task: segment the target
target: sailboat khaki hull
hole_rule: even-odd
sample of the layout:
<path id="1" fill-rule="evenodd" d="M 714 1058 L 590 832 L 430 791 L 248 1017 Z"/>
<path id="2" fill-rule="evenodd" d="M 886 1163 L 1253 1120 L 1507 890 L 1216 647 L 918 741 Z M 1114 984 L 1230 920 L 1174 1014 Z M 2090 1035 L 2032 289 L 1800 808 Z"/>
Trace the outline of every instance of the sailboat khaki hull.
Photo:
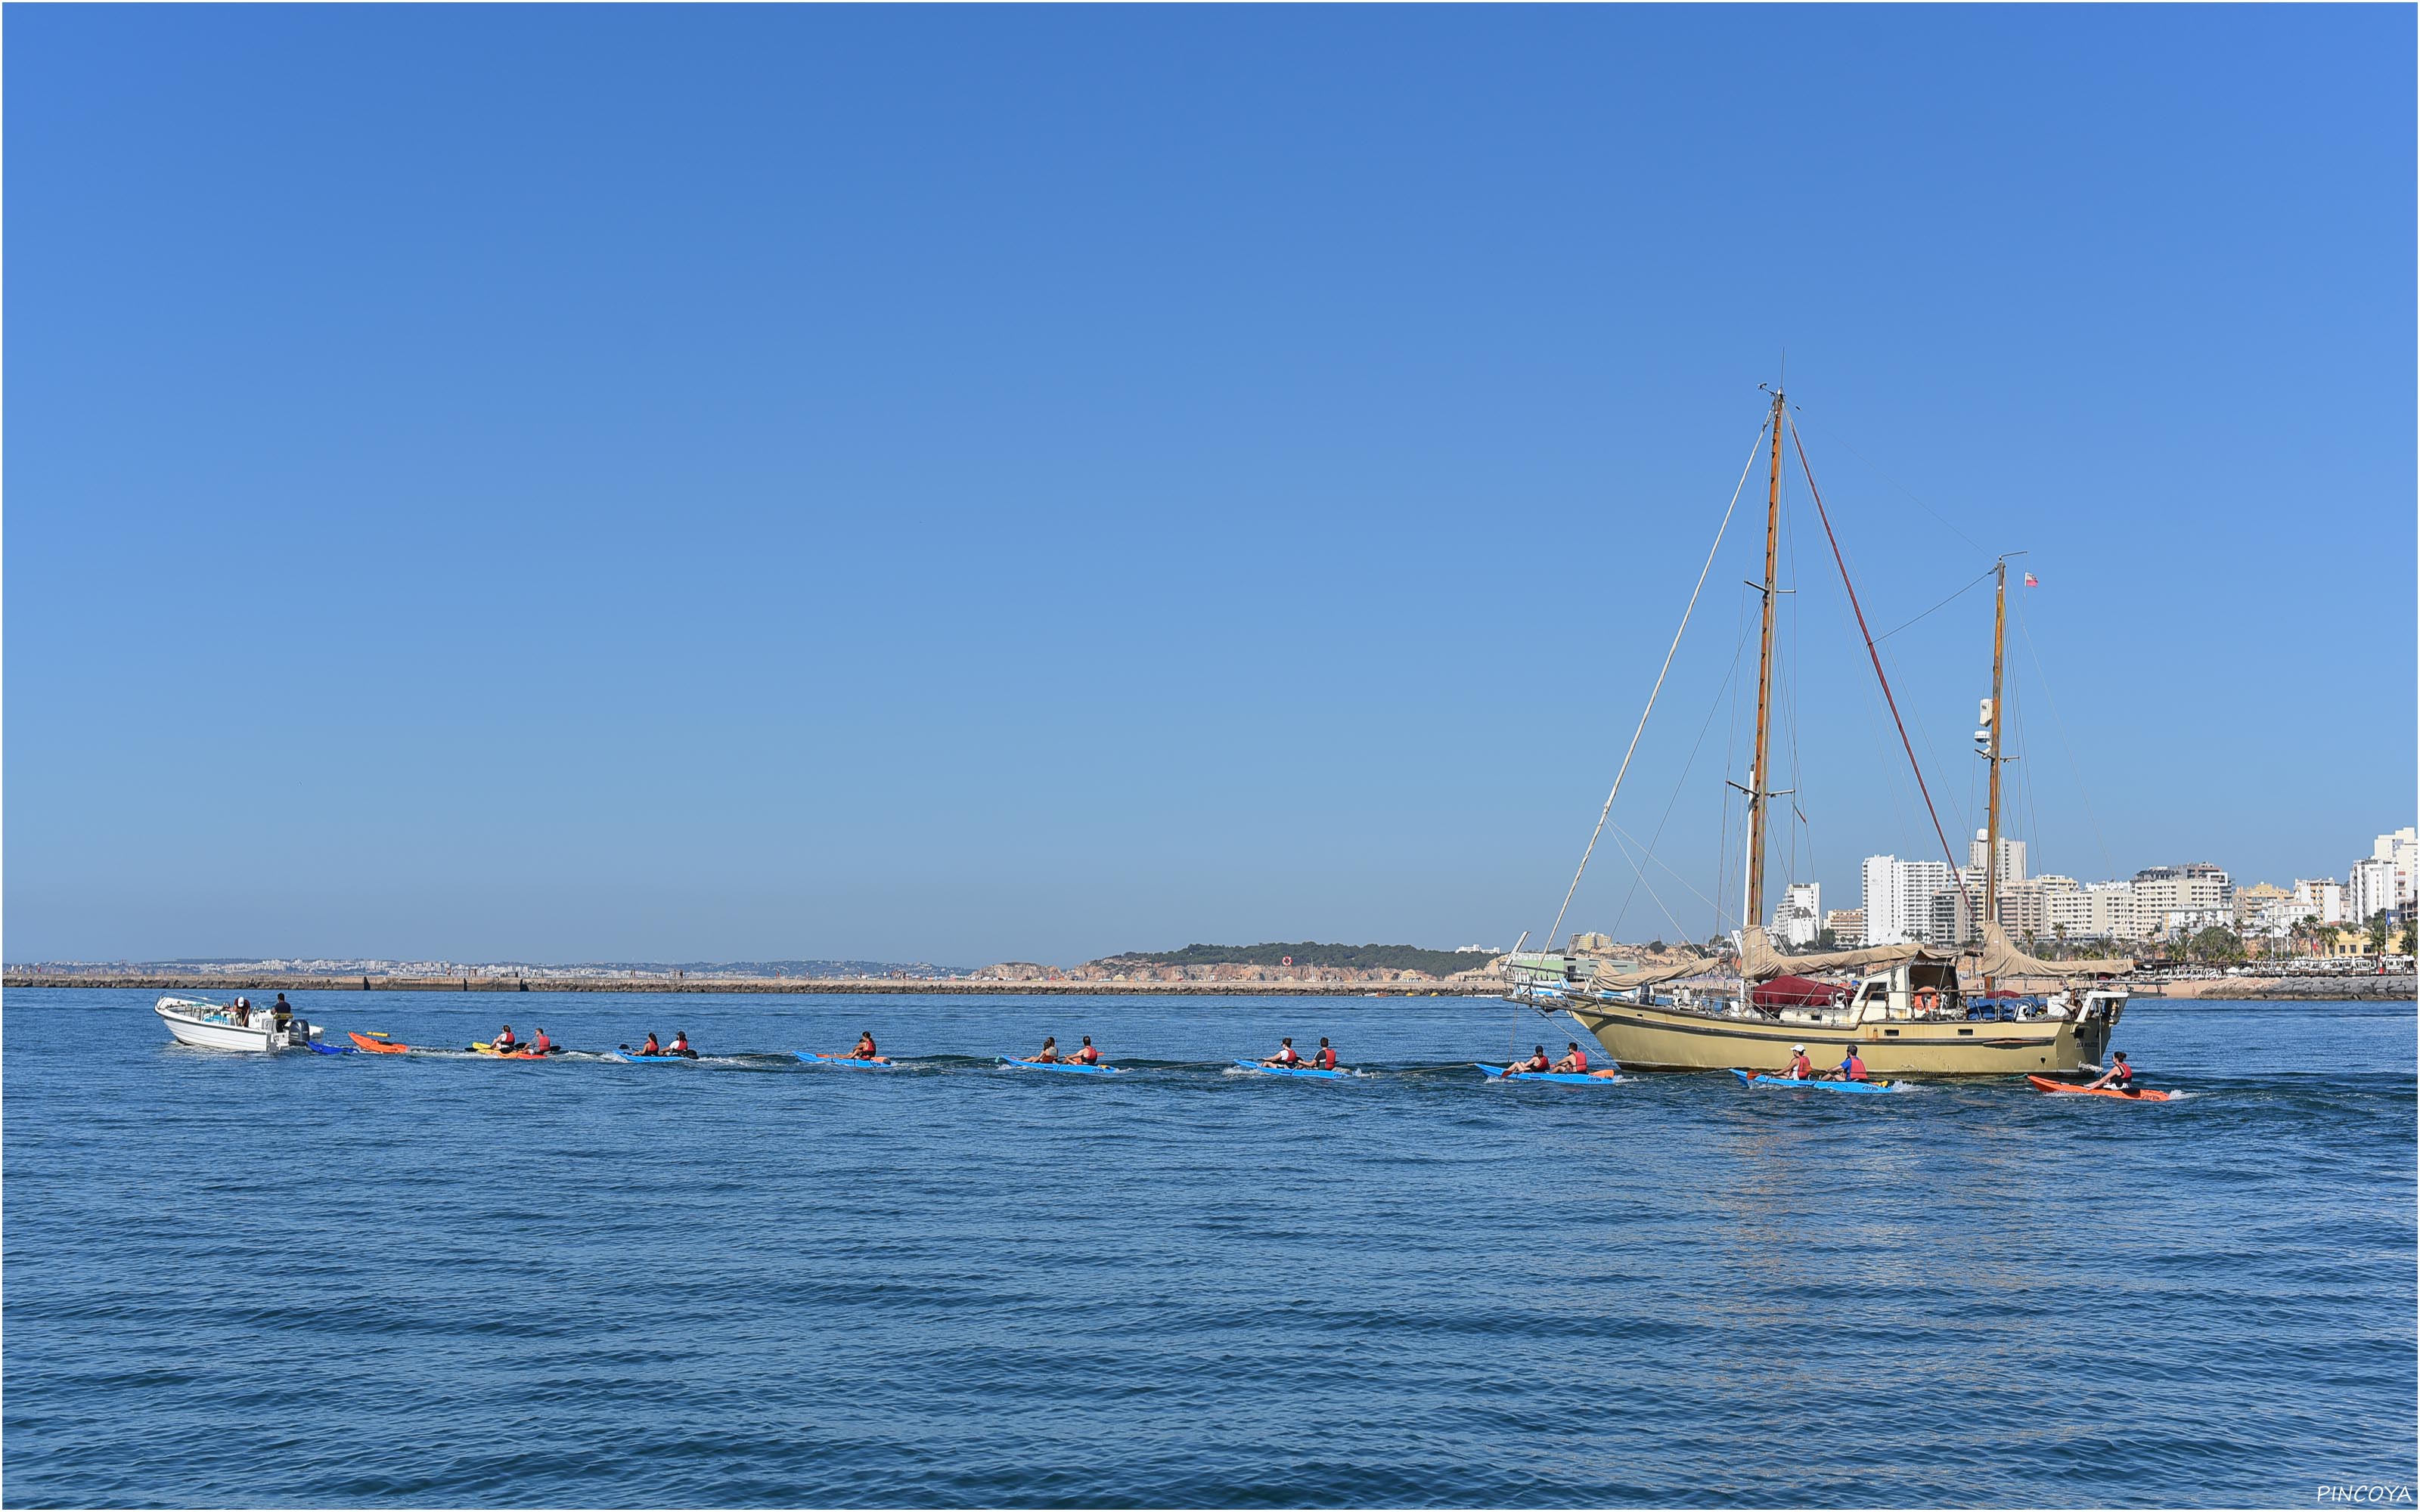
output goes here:
<path id="1" fill-rule="evenodd" d="M 2106 1022 L 2050 1020 L 2018 1022 L 1888 1021 L 1839 1026 L 1742 1022 L 1616 1003 L 1575 1003 L 1566 1007 L 1624 1070 L 1717 1070 L 1784 1071 L 1792 1061 L 1792 1046 L 1803 1044 L 1818 1069 L 1837 1064 L 1854 1043 L 1871 1075 L 2004 1075 L 2071 1072 L 2099 1065 L 2111 1027 Z"/>

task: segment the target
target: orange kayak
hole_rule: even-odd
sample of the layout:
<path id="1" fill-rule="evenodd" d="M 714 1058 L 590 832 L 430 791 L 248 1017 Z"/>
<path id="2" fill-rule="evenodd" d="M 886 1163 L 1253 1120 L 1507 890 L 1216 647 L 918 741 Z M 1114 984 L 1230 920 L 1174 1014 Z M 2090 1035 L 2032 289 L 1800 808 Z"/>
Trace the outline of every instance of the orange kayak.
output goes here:
<path id="1" fill-rule="evenodd" d="M 357 1032 L 351 1032 L 347 1036 L 360 1050 L 375 1053 L 408 1053 L 411 1047 L 404 1044 L 372 1038 Z"/>
<path id="2" fill-rule="evenodd" d="M 2027 1080 L 2040 1089 L 2047 1092 L 2091 1095 L 2135 1101 L 2162 1102 L 2169 1100 L 2170 1093 L 2150 1089 L 2123 1090 L 2114 1088 L 2092 1088 L 2061 1082 L 2037 1075 L 2028 1075 Z"/>

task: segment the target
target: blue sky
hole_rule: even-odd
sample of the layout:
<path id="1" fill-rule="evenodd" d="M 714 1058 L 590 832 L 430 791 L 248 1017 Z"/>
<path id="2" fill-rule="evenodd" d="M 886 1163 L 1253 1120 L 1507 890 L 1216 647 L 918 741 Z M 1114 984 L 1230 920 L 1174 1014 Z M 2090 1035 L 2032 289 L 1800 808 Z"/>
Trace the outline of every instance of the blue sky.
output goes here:
<path id="1" fill-rule="evenodd" d="M 2413 18 L 2409 8 L 10 8 L 7 41 L 6 949 L 9 959 L 271 952 L 541 959 L 865 956 L 966 964 L 1264 937 L 1501 944 L 1550 921 L 1781 368 L 1875 630 L 1900 625 L 2014 549 L 2036 575 L 2016 644 L 2020 823 L 2039 868 L 2094 877 L 2210 858 L 2247 880 L 2335 873 L 2414 810 Z M 1732 662 L 1761 539 L 1744 504 L 1615 816 L 1671 870 L 1601 852 L 1567 926 L 1703 933 L 1737 868 L 1721 783 L 1745 767 Z M 1863 854 L 1934 855 L 1800 486 L 1792 486 L 1783 625 L 1799 806 L 1772 863 L 1850 904 Z M 1954 841 L 1980 800 L 1965 736 L 1988 677 L 1989 600 L 1977 590 L 1884 643 Z"/>

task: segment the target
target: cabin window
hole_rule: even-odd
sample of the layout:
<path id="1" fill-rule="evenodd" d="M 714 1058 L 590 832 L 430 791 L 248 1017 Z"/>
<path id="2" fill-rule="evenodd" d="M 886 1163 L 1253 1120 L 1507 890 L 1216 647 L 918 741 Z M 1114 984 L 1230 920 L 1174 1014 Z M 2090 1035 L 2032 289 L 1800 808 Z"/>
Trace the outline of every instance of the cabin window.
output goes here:
<path id="1" fill-rule="evenodd" d="M 1972 1036 L 1975 1031 L 1971 1028 L 1967 1027 L 1961 1027 L 1958 1031 L 1959 1035 L 1963 1036 Z"/>

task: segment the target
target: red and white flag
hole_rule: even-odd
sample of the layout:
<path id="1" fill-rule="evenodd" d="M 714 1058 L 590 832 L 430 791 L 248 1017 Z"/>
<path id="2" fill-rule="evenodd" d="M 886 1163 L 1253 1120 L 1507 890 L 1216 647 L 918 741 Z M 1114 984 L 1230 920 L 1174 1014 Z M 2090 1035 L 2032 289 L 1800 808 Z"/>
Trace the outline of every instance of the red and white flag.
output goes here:
<path id="1" fill-rule="evenodd" d="M 2039 586 L 2038 579 L 2029 572 L 2024 575 L 2023 586 L 2029 588 Z"/>

